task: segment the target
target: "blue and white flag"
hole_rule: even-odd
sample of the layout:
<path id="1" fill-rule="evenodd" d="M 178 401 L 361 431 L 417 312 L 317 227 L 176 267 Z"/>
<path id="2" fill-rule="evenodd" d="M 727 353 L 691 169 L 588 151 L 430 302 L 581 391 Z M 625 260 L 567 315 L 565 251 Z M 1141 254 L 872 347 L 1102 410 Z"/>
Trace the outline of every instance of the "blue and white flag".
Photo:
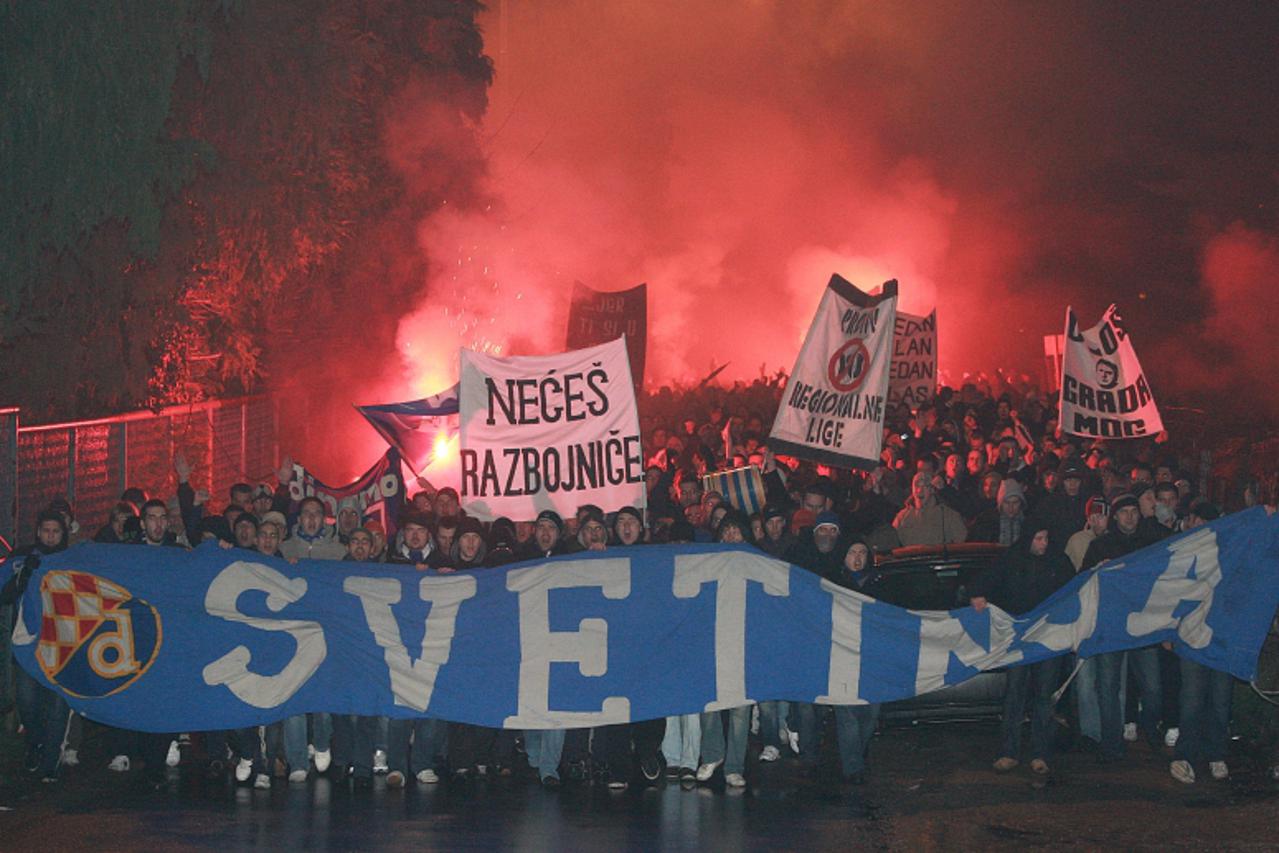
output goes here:
<path id="1" fill-rule="evenodd" d="M 752 464 L 744 467 L 718 472 L 709 472 L 702 477 L 704 491 L 715 491 L 722 495 L 730 506 L 749 515 L 760 512 L 766 500 L 766 494 L 760 470 Z"/>
<path id="2" fill-rule="evenodd" d="M 455 383 L 451 388 L 430 397 L 398 403 L 360 406 L 355 407 L 390 445 L 398 451 L 414 472 L 423 473 L 435 459 L 442 446 L 459 432 L 459 404 L 458 387 Z"/>
<path id="3" fill-rule="evenodd" d="M 193 551 L 89 543 L 46 558 L 23 595 L 12 642 L 20 665 L 87 717 L 118 727 L 154 731 L 219 730 L 269 722 L 307 712 L 429 717 L 516 729 L 593 726 L 740 706 L 769 698 L 840 705 L 891 701 L 958 683 L 983 670 L 1035 661 L 1073 650 L 1087 656 L 1171 640 L 1178 654 L 1249 680 L 1279 599 L 1279 521 L 1258 507 L 1191 531 L 1080 576 L 1030 613 L 1014 617 L 994 607 L 918 613 L 875 601 L 743 545 L 654 546 L 608 550 L 444 576 L 388 564 L 306 561 L 292 563 L 208 544 Z"/>

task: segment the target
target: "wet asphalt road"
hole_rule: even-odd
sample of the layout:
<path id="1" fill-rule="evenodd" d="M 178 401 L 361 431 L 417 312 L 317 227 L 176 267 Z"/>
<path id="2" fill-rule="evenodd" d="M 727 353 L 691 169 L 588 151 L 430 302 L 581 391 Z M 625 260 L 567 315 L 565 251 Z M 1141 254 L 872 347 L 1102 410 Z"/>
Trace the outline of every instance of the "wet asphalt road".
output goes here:
<path id="1" fill-rule="evenodd" d="M 380 779 L 372 791 L 353 791 L 349 785 L 319 777 L 299 786 L 278 780 L 269 792 L 207 781 L 195 766 L 171 772 L 167 791 L 146 793 L 95 763 L 69 771 L 58 786 L 42 786 L 14 772 L 13 761 L 5 762 L 0 791 L 0 848 L 4 850 L 366 849 L 681 850 L 809 850 L 832 849 L 953 850 L 994 849 L 1279 849 L 1279 788 L 1249 755 L 1232 760 L 1232 780 L 1184 786 L 1168 776 L 1167 758 L 1136 745 L 1122 765 L 1101 767 L 1087 754 L 1060 756 L 1050 786 L 1034 789 L 1028 770 L 999 776 L 989 769 L 997 742 L 995 725 L 970 723 L 887 730 L 874 739 L 870 782 L 861 787 L 843 786 L 829 772 L 813 777 L 792 761 L 748 766 L 748 789 L 726 791 L 719 776 L 713 785 L 686 792 L 673 783 L 617 794 L 582 786 L 547 792 L 535 784 L 510 780 L 387 790 Z"/>

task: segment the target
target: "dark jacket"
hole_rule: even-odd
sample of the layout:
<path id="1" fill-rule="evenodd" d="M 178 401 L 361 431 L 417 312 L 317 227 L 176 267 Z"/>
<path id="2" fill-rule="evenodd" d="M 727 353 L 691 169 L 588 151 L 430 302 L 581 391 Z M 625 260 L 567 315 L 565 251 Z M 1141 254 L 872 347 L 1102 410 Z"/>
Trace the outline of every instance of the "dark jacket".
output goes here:
<path id="1" fill-rule="evenodd" d="M 1042 556 L 1033 555 L 1029 548 L 1035 533 L 1031 532 L 1024 535 L 990 568 L 985 571 L 973 583 L 969 593 L 973 597 L 984 597 L 991 603 L 1014 615 L 1027 613 L 1071 580 L 1075 574 L 1073 566 L 1063 552 L 1050 543 L 1049 550 Z"/>
<path id="2" fill-rule="evenodd" d="M 1133 534 L 1124 534 L 1112 521 L 1112 525 L 1107 532 L 1090 543 L 1081 565 L 1081 570 L 1091 569 L 1103 561 L 1117 559 L 1147 546 L 1158 540 L 1151 537 L 1150 532 L 1139 526 Z"/>
<path id="3" fill-rule="evenodd" d="M 516 549 L 516 556 L 518 560 L 524 560 L 543 559 L 554 556 L 558 556 L 570 553 L 565 540 L 561 538 L 557 540 L 553 548 L 548 551 L 544 551 L 539 547 L 535 537 L 530 537 L 522 547 Z M 571 541 L 576 545 L 576 539 Z"/>
<path id="4" fill-rule="evenodd" d="M 1067 495 L 1060 483 L 1054 491 L 1037 502 L 1029 514 L 1030 526 L 1040 525 L 1049 529 L 1052 542 L 1066 543 L 1069 537 L 1083 528 L 1087 521 L 1084 508 L 1092 494 L 1081 487 L 1079 494 L 1074 497 Z"/>
<path id="5" fill-rule="evenodd" d="M 825 553 L 819 551 L 814 540 L 812 528 L 805 528 L 801 533 L 799 538 L 786 556 L 787 561 L 833 581 L 843 569 L 843 558 L 846 548 L 841 548 L 841 542 L 837 541 L 831 552 Z"/>

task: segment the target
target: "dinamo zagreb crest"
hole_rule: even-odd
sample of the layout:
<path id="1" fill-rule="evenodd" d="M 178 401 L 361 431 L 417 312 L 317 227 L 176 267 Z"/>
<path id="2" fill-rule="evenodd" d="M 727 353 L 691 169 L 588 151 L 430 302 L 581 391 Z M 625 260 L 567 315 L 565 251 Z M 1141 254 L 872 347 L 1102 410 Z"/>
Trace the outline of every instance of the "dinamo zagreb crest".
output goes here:
<path id="1" fill-rule="evenodd" d="M 36 657 L 45 676 L 70 694 L 87 698 L 105 697 L 125 689 L 143 675 L 156 658 L 162 641 L 161 621 L 156 609 L 143 600 L 135 598 L 119 584 L 85 572 L 73 571 L 49 571 L 41 581 L 43 612 Z"/>

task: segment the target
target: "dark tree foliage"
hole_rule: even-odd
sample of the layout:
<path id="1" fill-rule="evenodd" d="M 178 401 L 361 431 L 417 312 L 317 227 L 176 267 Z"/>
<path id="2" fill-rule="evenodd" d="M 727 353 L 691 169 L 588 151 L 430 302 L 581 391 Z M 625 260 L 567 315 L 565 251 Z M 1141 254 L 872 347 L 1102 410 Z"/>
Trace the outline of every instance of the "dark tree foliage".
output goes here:
<path id="1" fill-rule="evenodd" d="M 475 138 L 492 72 L 475 21 L 479 4 L 449 0 L 314 0 L 307 2 L 181 0 L 141 3 L 5 3 L 0 6 L 0 74 L 4 120 L 0 134 L 0 184 L 5 187 L 0 247 L 0 402 L 20 404 L 28 418 L 76 417 L 253 390 L 291 375 L 300 363 L 294 354 L 321 335 L 353 336 L 351 316 L 360 311 L 359 338 L 392 349 L 394 312 L 370 312 L 369 305 L 405 303 L 422 287 L 424 258 L 415 238 L 421 219 L 447 200 L 470 200 L 483 163 Z"/>

